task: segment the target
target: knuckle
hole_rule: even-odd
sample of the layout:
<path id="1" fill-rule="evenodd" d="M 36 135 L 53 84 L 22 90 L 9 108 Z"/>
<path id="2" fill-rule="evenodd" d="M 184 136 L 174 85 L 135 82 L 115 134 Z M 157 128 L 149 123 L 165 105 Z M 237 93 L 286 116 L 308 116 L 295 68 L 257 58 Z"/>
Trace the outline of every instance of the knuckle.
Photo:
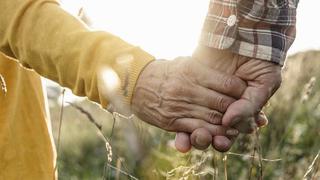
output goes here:
<path id="1" fill-rule="evenodd" d="M 225 77 L 223 80 L 223 85 L 222 83 L 223 91 L 228 95 L 240 97 L 244 91 L 246 87 L 246 83 L 239 78 L 235 77 Z"/>
<path id="2" fill-rule="evenodd" d="M 231 89 L 232 87 L 233 89 L 234 79 L 230 77 L 226 77 L 224 80 L 223 86 L 226 91 L 227 89 L 227 91 Z"/>
<path id="3" fill-rule="evenodd" d="M 225 102 L 223 98 L 222 97 L 218 97 L 220 98 L 217 98 L 217 107 L 220 111 L 224 111 L 222 110 L 226 109 L 225 106 Z"/>
<path id="4" fill-rule="evenodd" d="M 215 111 L 210 111 L 208 114 L 208 119 L 211 124 L 221 124 L 221 114 Z"/>
<path id="5" fill-rule="evenodd" d="M 222 97 L 218 97 L 216 101 L 216 106 L 220 112 L 225 112 L 230 104 L 231 104 L 227 99 Z"/>

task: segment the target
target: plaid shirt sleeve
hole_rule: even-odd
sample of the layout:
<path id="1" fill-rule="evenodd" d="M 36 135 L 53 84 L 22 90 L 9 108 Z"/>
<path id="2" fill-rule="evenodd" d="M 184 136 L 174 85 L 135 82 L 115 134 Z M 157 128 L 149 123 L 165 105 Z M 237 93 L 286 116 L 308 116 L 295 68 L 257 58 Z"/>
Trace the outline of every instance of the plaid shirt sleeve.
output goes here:
<path id="1" fill-rule="evenodd" d="M 211 0 L 208 13 L 206 17 L 200 38 L 200 44 L 210 47 L 220 49 L 228 49 L 235 53 L 245 56 L 274 62 L 283 66 L 285 60 L 287 51 L 293 42 L 295 38 L 296 31 L 295 27 L 296 21 L 296 8 L 299 0 Z"/>

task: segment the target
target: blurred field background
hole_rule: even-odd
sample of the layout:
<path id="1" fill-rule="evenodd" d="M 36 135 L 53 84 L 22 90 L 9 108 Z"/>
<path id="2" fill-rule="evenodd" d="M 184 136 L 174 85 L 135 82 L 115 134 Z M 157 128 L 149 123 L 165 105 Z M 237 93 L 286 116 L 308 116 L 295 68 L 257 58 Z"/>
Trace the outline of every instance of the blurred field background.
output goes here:
<path id="1" fill-rule="evenodd" d="M 230 152 L 235 154 L 218 153 L 211 148 L 204 152 L 195 150 L 185 154 L 177 153 L 173 147 L 174 134 L 165 132 L 145 124 L 141 121 L 124 119 L 117 117 L 111 140 L 113 156 L 112 165 L 139 179 L 226 179 L 251 179 L 259 179 L 260 173 L 258 153 L 263 158 L 262 163 L 263 179 L 302 179 L 315 158 L 320 149 L 320 52 L 314 51 L 295 54 L 289 57 L 283 72 L 283 83 L 281 88 L 274 96 L 265 110 L 270 121 L 269 125 L 259 131 L 259 142 L 255 135 L 240 137 Z M 97 128 L 88 120 L 86 116 L 71 106 L 65 105 L 62 126 L 60 148 L 58 159 L 59 179 L 130 179 L 130 177 L 117 170 L 105 167 L 107 157 L 104 143 L 97 134 Z M 96 121 L 103 125 L 104 136 L 110 136 L 113 123 L 113 119 L 111 114 L 100 109 L 97 105 L 82 99 L 77 99 L 74 103 L 82 107 L 91 114 Z M 59 115 L 61 104 L 61 89 L 56 86 L 49 86 L 48 90 L 51 114 L 55 139 L 58 137 Z M 320 179 L 320 158 L 314 164 L 306 179 Z M 262 148 L 256 148 L 255 158 L 251 158 L 257 142 Z"/>

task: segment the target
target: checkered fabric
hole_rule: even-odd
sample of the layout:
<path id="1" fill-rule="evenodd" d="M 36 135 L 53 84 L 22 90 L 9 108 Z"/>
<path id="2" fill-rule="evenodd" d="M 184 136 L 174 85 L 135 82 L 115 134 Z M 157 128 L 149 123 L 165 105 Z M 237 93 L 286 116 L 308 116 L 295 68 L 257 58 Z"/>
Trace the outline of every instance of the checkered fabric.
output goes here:
<path id="1" fill-rule="evenodd" d="M 285 60 L 287 51 L 294 41 L 296 32 L 295 26 L 296 22 L 296 9 L 298 4 L 298 0 L 211 0 L 208 13 L 206 17 L 200 39 L 200 44 L 210 47 L 220 49 L 228 49 L 235 53 L 253 58 L 271 61 L 283 65 Z"/>

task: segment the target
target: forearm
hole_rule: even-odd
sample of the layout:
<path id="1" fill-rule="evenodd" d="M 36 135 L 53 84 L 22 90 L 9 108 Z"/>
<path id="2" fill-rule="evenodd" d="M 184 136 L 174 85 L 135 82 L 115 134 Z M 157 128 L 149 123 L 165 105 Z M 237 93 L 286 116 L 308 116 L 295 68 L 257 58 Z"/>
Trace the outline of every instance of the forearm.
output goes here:
<path id="1" fill-rule="evenodd" d="M 0 7 L 4 7 L 0 13 L 0 50 L 9 56 L 16 58 L 25 67 L 33 69 L 41 75 L 57 82 L 61 85 L 72 89 L 75 94 L 83 96 L 87 96 L 92 100 L 102 104 L 106 106 L 106 100 L 103 96 L 98 87 L 98 70 L 102 67 L 113 69 L 117 74 L 121 80 L 121 84 L 117 94 L 124 97 L 126 102 L 130 102 L 135 83 L 140 73 L 146 64 L 154 58 L 142 50 L 127 43 L 119 38 L 105 32 L 97 32 L 91 31 L 82 23 L 76 18 L 70 15 L 61 9 L 56 1 L 51 0 L 35 0 L 31 1 L 19 0 L 0 0 Z"/>

